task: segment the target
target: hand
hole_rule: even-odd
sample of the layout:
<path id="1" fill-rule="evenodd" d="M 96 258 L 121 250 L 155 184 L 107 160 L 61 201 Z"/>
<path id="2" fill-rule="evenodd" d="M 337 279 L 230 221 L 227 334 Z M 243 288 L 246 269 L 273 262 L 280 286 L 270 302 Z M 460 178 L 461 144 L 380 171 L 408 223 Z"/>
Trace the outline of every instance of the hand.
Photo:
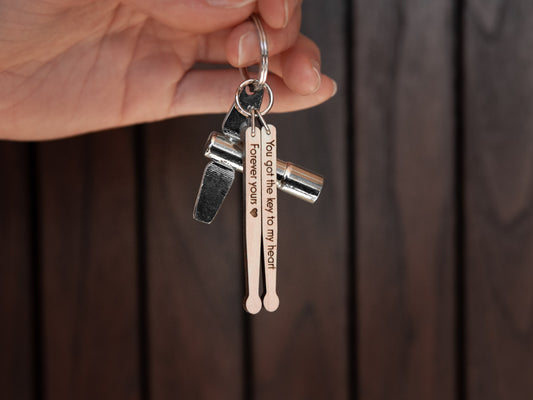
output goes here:
<path id="1" fill-rule="evenodd" d="M 336 90 L 336 84 L 329 78 L 320 74 L 320 54 L 316 45 L 300 34 L 301 0 L 0 0 L 0 138 L 20 140 L 39 140 L 63 137 L 90 131 L 190 114 L 226 112 L 230 108 L 237 87 L 242 80 L 237 69 L 213 70 L 193 70 L 195 63 L 229 63 L 234 67 L 251 65 L 259 61 L 259 47 L 255 27 L 248 17 L 257 10 L 262 17 L 269 44 L 271 74 L 268 80 L 275 94 L 274 111 L 283 112 L 314 106 L 330 98 Z"/>

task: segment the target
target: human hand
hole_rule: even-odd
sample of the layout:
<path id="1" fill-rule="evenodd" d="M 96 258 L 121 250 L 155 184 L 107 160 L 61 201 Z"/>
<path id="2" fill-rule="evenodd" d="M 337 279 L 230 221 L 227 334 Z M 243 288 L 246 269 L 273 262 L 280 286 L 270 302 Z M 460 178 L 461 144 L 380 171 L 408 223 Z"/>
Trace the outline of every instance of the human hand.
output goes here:
<path id="1" fill-rule="evenodd" d="M 63 137 L 107 128 L 163 119 L 181 115 L 226 112 L 242 79 L 235 68 L 223 70 L 192 70 L 194 63 L 231 63 L 234 67 L 251 65 L 259 61 L 258 40 L 255 27 L 248 19 L 252 12 L 258 11 L 263 19 L 269 45 L 271 75 L 268 80 L 275 94 L 274 111 L 283 112 L 311 107 L 329 99 L 336 90 L 335 82 L 320 73 L 320 53 L 315 44 L 300 34 L 301 0 L 6 0 L 0 0 L 0 138 L 19 140 L 41 140 Z"/>

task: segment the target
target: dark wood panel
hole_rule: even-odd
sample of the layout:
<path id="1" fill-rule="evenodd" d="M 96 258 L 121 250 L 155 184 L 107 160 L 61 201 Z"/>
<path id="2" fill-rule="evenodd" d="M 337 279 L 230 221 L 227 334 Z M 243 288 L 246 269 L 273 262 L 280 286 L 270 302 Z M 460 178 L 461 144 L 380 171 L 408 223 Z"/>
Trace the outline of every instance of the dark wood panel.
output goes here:
<path id="1" fill-rule="evenodd" d="M 533 192 L 533 29 L 533 2 L 526 0 L 514 0 L 503 2 L 469 1 L 466 16 L 465 86 L 466 132 L 466 210 L 467 300 L 468 398 L 473 400 L 512 399 L 533 399 Z"/>
<path id="2" fill-rule="evenodd" d="M 338 81 L 340 90 L 336 97 L 325 104 L 310 110 L 281 115 L 267 115 L 266 119 L 278 127 L 278 154 L 281 159 L 294 162 L 322 174 L 325 178 L 325 187 L 317 203 L 311 205 L 281 193 L 279 197 L 279 250 L 278 289 L 281 307 L 272 315 L 264 310 L 252 319 L 253 368 L 254 372 L 254 394 L 256 399 L 348 399 L 348 376 L 349 358 L 347 290 L 349 286 L 348 275 L 348 218 L 347 155 L 346 142 L 347 124 L 346 101 L 349 90 L 346 86 L 345 27 L 344 22 L 347 9 L 344 1 L 306 2 L 303 8 L 303 32 L 317 43 L 322 50 L 323 70 Z"/>
<path id="3" fill-rule="evenodd" d="M 223 115 L 182 118 L 148 126 L 146 140 L 147 211 L 146 216 L 148 251 L 149 314 L 150 342 L 150 388 L 152 400 L 195 399 L 239 399 L 243 397 L 243 320 L 242 297 L 243 274 L 241 240 L 240 195 L 241 181 L 237 179 L 218 216 L 210 226 L 192 220 L 192 211 L 203 171 L 207 161 L 203 156 L 205 142 L 211 130 L 221 130 Z M 228 110 L 233 99 L 228 99 Z"/>
<path id="4" fill-rule="evenodd" d="M 39 148 L 39 168 L 41 195 L 42 297 L 44 329 L 44 379 L 45 397 L 53 400 L 72 399 L 140 399 L 138 292 L 136 249 L 136 210 L 133 145 L 129 130 L 96 133 L 89 136 L 43 144 Z"/>
<path id="5" fill-rule="evenodd" d="M 7 400 L 30 400 L 34 394 L 34 351 L 32 289 L 32 251 L 30 217 L 30 194 L 28 145 L 5 142 L 0 142 L 0 319 L 1 323 L 0 336 L 0 397 Z"/>
<path id="6" fill-rule="evenodd" d="M 453 82 L 454 74 L 453 47 L 454 35 L 453 2 L 448 0 L 408 1 L 363 0 L 357 2 L 356 14 L 356 109 L 357 235 L 358 347 L 359 390 L 361 399 L 453 399 L 454 394 L 454 148 Z"/>

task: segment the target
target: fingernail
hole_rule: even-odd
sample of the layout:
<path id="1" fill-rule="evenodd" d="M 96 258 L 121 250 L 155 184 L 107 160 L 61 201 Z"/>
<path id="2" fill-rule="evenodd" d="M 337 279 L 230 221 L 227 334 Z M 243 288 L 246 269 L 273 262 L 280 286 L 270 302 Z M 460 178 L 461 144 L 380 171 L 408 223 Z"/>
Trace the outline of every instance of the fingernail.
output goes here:
<path id="1" fill-rule="evenodd" d="M 332 97 L 336 95 L 338 88 L 336 81 L 332 79 L 333 85 L 333 89 L 332 93 L 330 97 Z"/>
<path id="2" fill-rule="evenodd" d="M 255 32 L 249 31 L 241 36 L 239 40 L 238 51 L 238 62 L 239 66 L 243 66 L 248 63 L 254 60 L 254 50 L 259 51 L 256 49 L 257 45 L 257 36 Z"/>
<path id="3" fill-rule="evenodd" d="M 284 21 L 283 28 L 287 27 L 287 26 L 289 22 L 289 7 L 288 0 L 285 0 L 284 3 Z"/>
<path id="4" fill-rule="evenodd" d="M 231 8 L 239 8 L 247 5 L 256 1 L 257 0 L 207 0 L 207 3 L 212 6 L 218 7 Z"/>
<path id="5" fill-rule="evenodd" d="M 318 62 L 314 61 L 312 61 L 312 68 L 316 76 L 315 79 L 315 85 L 313 89 L 312 88 L 311 93 L 314 93 L 318 91 L 321 85 L 321 79 L 320 66 Z"/>

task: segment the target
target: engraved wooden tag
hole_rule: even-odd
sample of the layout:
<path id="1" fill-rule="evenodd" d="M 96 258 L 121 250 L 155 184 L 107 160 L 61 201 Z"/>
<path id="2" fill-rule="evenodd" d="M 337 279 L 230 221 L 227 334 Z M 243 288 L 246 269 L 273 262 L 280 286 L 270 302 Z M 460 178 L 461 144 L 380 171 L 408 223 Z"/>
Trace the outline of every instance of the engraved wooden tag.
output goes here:
<path id="1" fill-rule="evenodd" d="M 268 125 L 268 129 L 263 126 L 261 130 L 262 168 L 262 227 L 265 281 L 266 292 L 263 300 L 263 304 L 266 310 L 271 312 L 276 310 L 279 305 L 279 300 L 276 290 L 276 285 L 278 242 L 278 224 L 277 201 L 277 147 L 276 128 L 272 125 Z"/>
<path id="2" fill-rule="evenodd" d="M 262 306 L 259 289 L 261 258 L 261 228 L 262 214 L 261 210 L 262 206 L 261 177 L 261 131 L 257 126 L 254 130 L 250 126 L 245 133 L 244 166 L 244 195 L 245 211 L 244 209 L 245 231 L 246 265 L 247 287 L 247 296 L 244 303 L 245 310 L 252 314 L 258 313 Z"/>

